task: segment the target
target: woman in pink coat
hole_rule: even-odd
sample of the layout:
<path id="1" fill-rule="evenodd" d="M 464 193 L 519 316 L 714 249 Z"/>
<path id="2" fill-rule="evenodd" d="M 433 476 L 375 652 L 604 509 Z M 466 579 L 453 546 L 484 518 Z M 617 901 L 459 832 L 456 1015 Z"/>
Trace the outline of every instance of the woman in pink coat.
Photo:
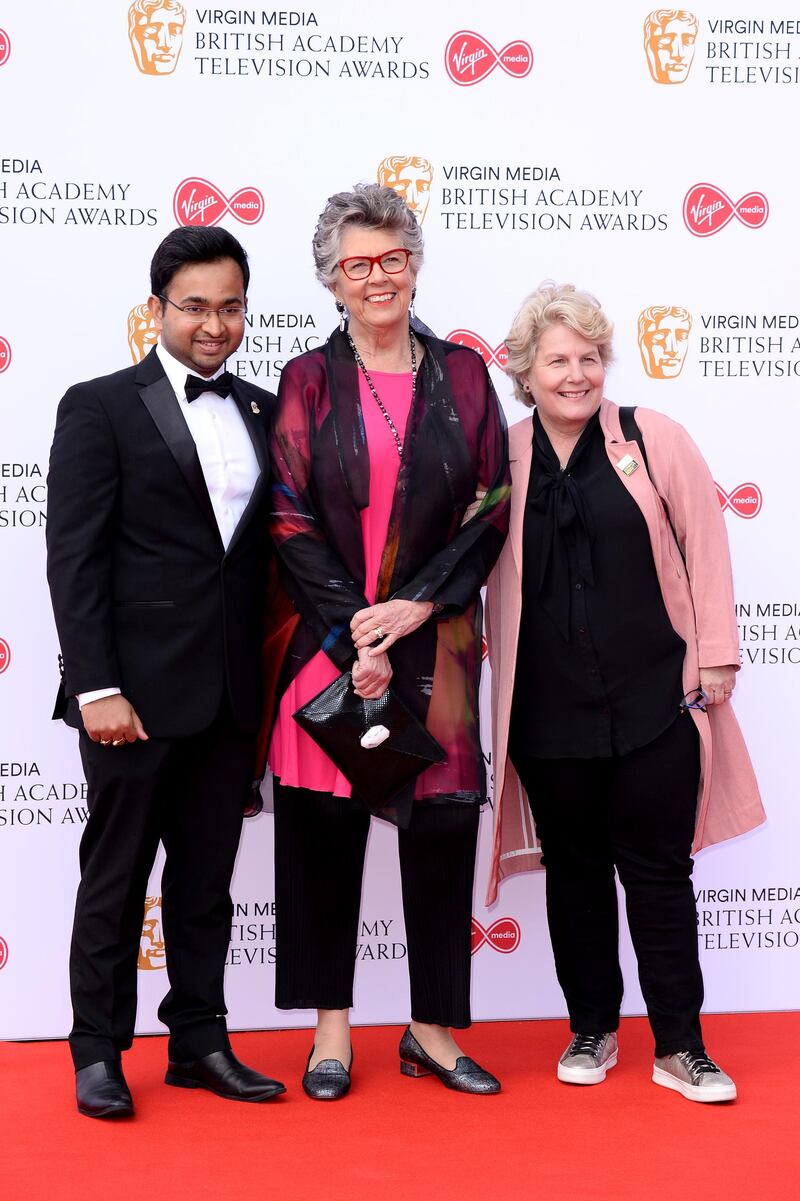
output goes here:
<path id="1" fill-rule="evenodd" d="M 489 901 L 503 876 L 546 865 L 548 919 L 558 979 L 565 994 L 573 1038 L 558 1063 L 558 1079 L 575 1084 L 599 1084 L 617 1060 L 617 1034 L 623 986 L 619 963 L 615 868 L 625 891 L 627 915 L 655 1046 L 654 1081 L 698 1102 L 732 1100 L 736 1085 L 706 1054 L 700 1025 L 703 985 L 698 956 L 691 852 L 754 827 L 765 818 L 752 769 L 731 705 L 739 654 L 726 530 L 711 474 L 685 429 L 657 411 L 620 408 L 602 397 L 613 328 L 593 296 L 546 282 L 524 302 L 506 341 L 516 394 L 534 413 L 511 429 L 512 507 L 510 535 L 488 585 L 487 606 L 495 743 L 495 833 Z"/>

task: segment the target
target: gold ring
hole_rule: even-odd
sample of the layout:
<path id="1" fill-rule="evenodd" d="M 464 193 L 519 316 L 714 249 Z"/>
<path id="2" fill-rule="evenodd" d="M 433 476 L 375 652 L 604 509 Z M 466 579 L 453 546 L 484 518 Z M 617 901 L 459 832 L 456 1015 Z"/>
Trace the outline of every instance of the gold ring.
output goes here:
<path id="1" fill-rule="evenodd" d="M 384 636 L 381 626 L 376 626 L 373 631 L 373 636 L 378 639 L 382 639 Z"/>
<path id="2" fill-rule="evenodd" d="M 112 740 L 112 745 L 117 746 L 124 745 L 125 741 L 124 737 L 119 739 Z"/>
<path id="3" fill-rule="evenodd" d="M 106 746 L 110 745 L 111 740 L 104 739 L 100 739 L 100 743 L 102 746 Z"/>

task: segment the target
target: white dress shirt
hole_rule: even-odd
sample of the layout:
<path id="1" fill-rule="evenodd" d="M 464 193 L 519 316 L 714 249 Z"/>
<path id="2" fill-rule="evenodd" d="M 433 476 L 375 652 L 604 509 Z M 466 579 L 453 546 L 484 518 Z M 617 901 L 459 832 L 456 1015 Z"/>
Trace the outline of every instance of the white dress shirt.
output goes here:
<path id="1" fill-rule="evenodd" d="M 233 396 L 222 397 L 213 392 L 202 393 L 190 403 L 186 399 L 184 386 L 188 374 L 195 374 L 171 355 L 159 341 L 156 352 L 175 394 L 195 444 L 223 544 L 227 548 L 249 501 L 260 472 L 252 441 Z M 80 707 L 95 700 L 120 693 L 120 687 L 110 687 L 77 694 Z M 224 372 L 224 364 L 210 377 L 200 377 L 214 380 Z"/>

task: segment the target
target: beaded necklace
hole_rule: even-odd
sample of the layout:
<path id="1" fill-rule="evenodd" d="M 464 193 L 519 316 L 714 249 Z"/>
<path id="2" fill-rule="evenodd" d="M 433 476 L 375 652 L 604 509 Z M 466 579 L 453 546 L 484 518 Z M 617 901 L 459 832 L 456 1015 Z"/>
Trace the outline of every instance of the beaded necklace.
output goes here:
<path id="1" fill-rule="evenodd" d="M 348 330 L 346 336 L 356 362 L 363 375 L 372 395 L 378 406 L 393 436 L 400 458 L 402 459 L 403 445 L 395 425 L 384 405 Z M 413 411 L 416 392 L 417 376 L 417 367 L 416 346 L 413 332 L 409 325 L 409 335 L 411 355 L 412 387 L 411 406 Z"/>

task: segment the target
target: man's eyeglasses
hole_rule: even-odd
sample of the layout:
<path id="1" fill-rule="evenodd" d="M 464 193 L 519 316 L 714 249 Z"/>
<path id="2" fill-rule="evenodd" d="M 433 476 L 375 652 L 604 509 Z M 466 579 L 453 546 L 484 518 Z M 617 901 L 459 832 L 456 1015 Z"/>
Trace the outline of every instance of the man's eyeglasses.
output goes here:
<path id="1" fill-rule="evenodd" d="M 679 707 L 681 712 L 694 709 L 703 712 L 707 712 L 707 694 L 701 689 L 697 689 L 683 696 Z"/>
<path id="2" fill-rule="evenodd" d="M 357 281 L 368 278 L 372 272 L 373 266 L 377 263 L 383 272 L 390 275 L 401 273 L 407 266 L 412 252 L 404 248 L 395 248 L 376 256 L 351 256 L 338 261 L 338 265 L 349 279 Z"/>
<path id="3" fill-rule="evenodd" d="M 238 304 L 226 306 L 216 309 L 190 304 L 182 306 L 178 305 L 163 294 L 159 294 L 159 298 L 174 307 L 188 319 L 194 322 L 204 322 L 216 314 L 223 323 L 237 324 L 243 321 L 247 312 L 247 306 Z"/>

